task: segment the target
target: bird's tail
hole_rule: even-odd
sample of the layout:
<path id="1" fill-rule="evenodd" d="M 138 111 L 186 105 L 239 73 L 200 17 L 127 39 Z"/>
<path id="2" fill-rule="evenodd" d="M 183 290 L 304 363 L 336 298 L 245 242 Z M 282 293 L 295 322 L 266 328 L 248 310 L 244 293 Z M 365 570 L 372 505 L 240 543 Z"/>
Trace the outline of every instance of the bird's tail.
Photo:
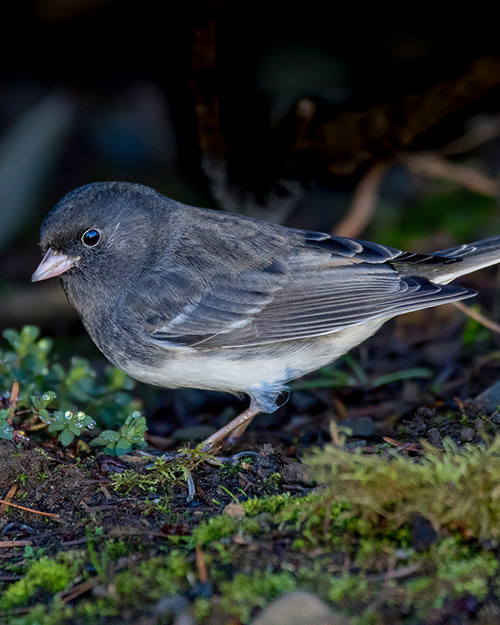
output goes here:
<path id="1" fill-rule="evenodd" d="M 461 276 L 495 264 L 500 263 L 500 235 L 471 243 L 439 251 L 428 256 L 417 254 L 404 254 L 390 262 L 398 263 L 398 270 L 402 265 L 406 265 L 402 273 L 424 277 L 437 284 L 446 284 Z"/>
<path id="2" fill-rule="evenodd" d="M 460 246 L 436 252 L 434 256 L 444 256 L 458 259 L 458 262 L 443 266 L 447 270 L 443 272 L 443 279 L 439 279 L 439 283 L 444 284 L 453 280 L 458 277 L 486 267 L 500 263 L 500 236 L 495 236 L 489 238 Z"/>

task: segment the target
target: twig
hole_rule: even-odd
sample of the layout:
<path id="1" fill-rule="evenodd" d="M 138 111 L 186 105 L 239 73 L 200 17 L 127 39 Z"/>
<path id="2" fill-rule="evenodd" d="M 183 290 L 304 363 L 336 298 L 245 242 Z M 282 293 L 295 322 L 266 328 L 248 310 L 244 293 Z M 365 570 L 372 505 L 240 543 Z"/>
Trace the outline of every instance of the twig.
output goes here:
<path id="1" fill-rule="evenodd" d="M 336 236 L 357 237 L 366 229 L 374 214 L 379 192 L 380 185 L 390 165 L 390 162 L 376 162 L 367 172 L 356 187 L 350 209 L 344 219 L 339 223 L 335 229 Z"/>
<path id="2" fill-rule="evenodd" d="M 432 178 L 439 178 L 452 181 L 476 193 L 489 197 L 497 198 L 499 187 L 498 182 L 490 178 L 478 170 L 451 162 L 436 153 L 421 152 L 413 154 L 408 153 L 401 157 L 401 160 L 408 169 L 419 175 L 426 176 Z"/>
<path id="3" fill-rule="evenodd" d="M 383 437 L 383 440 L 394 447 L 401 451 L 405 451 L 405 450 L 417 452 L 421 451 L 419 447 L 416 443 L 411 443 L 409 442 L 405 443 L 397 441 L 389 437 Z"/>
<path id="4" fill-rule="evenodd" d="M 479 323 L 491 330 L 499 334 L 500 334 L 500 325 L 484 316 L 482 314 L 460 302 L 453 302 L 453 305 L 467 315 Z"/>
<path id="5" fill-rule="evenodd" d="M 500 115 L 493 118 L 481 119 L 476 120 L 474 127 L 462 136 L 450 142 L 440 150 L 441 155 L 450 156 L 471 152 L 487 142 L 492 140 L 500 135 Z"/>
<path id="6" fill-rule="evenodd" d="M 6 502 L 10 503 L 13 497 L 17 490 L 18 486 L 17 484 L 13 484 L 9 490 L 5 498 L 5 502 Z M 0 515 L 4 515 L 7 507 L 7 503 L 3 503 L 0 507 Z"/>
<path id="7" fill-rule="evenodd" d="M 60 516 L 59 514 L 44 512 L 33 509 L 12 503 L 4 499 L 0 499 L 0 504 L 3 504 L 32 513 L 53 518 L 59 518 Z"/>
<path id="8" fill-rule="evenodd" d="M 208 575 L 206 561 L 204 554 L 200 545 L 196 545 L 195 553 L 196 557 L 196 566 L 198 571 L 200 582 L 205 583 L 208 581 Z"/>
<path id="9" fill-rule="evenodd" d="M 19 389 L 19 383 L 16 381 L 14 381 L 9 401 L 9 409 L 14 410 L 17 404 Z"/>
<path id="10" fill-rule="evenodd" d="M 396 579 L 409 576 L 413 574 L 419 570 L 423 565 L 425 561 L 421 560 L 397 569 L 393 569 L 385 573 L 381 574 L 376 574 L 367 576 L 366 579 L 371 582 L 384 581 L 392 579 Z"/>
<path id="11" fill-rule="evenodd" d="M 8 548 L 15 547 L 28 546 L 33 544 L 31 540 L 4 540 L 0 541 L 0 548 Z"/>
<path id="12" fill-rule="evenodd" d="M 79 596 L 87 592 L 96 586 L 101 583 L 101 578 L 98 576 L 95 577 L 80 583 L 73 587 L 65 594 L 61 598 L 62 603 L 68 603 Z"/>

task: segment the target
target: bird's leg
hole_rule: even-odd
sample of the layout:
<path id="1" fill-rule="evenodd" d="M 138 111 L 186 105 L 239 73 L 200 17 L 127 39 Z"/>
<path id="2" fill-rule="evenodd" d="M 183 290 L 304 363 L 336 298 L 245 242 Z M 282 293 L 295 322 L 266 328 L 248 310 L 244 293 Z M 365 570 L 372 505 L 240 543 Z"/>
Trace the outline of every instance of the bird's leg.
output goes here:
<path id="1" fill-rule="evenodd" d="M 229 435 L 234 434 L 238 431 L 241 434 L 246 428 L 254 417 L 261 411 L 260 407 L 252 402 L 250 406 L 243 412 L 226 425 L 213 434 L 200 444 L 201 449 L 206 452 L 211 452 L 216 447 L 220 445 Z"/>
<path id="2" fill-rule="evenodd" d="M 261 407 L 254 400 L 247 409 L 226 425 L 213 434 L 200 444 L 197 449 L 207 454 L 205 462 L 219 466 L 225 463 L 229 463 L 236 464 L 242 456 L 257 455 L 254 451 L 241 452 L 229 457 L 219 457 L 211 455 L 212 451 L 221 445 L 226 438 L 232 434 L 243 433 L 254 417 L 261 412 Z M 160 457 L 169 461 L 178 461 L 183 462 L 189 459 L 190 454 L 196 453 L 196 450 L 184 449 L 173 453 L 167 452 L 161 452 Z M 189 468 L 185 467 L 183 472 L 187 474 L 186 481 L 188 492 L 187 502 L 192 501 L 195 495 L 195 484 L 192 477 Z M 148 452 L 139 452 L 143 455 L 154 457 L 158 454 L 152 454 Z"/>
<path id="3" fill-rule="evenodd" d="M 229 447 L 235 446 L 250 424 L 252 420 L 248 420 L 240 426 L 233 430 L 227 438 L 227 443 Z"/>

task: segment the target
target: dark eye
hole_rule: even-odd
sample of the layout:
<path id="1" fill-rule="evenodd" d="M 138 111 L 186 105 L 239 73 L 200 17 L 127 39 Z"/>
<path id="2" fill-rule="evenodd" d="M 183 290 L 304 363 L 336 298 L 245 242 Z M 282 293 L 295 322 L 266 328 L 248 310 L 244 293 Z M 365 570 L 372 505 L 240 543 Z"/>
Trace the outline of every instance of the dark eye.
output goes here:
<path id="1" fill-rule="evenodd" d="M 92 228 L 86 231 L 82 236 L 82 241 L 86 246 L 91 247 L 95 246 L 99 242 L 101 234 L 97 230 Z"/>

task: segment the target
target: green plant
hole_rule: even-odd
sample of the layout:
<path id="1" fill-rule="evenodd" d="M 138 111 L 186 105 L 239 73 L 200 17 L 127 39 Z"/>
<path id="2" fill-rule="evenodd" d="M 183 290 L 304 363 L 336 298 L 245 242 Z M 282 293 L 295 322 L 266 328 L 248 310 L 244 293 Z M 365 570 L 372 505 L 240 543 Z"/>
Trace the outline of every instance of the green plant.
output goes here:
<path id="1" fill-rule="evenodd" d="M 0 409 L 0 438 L 10 440 L 13 438 L 14 429 L 12 427 L 9 420 L 11 415 L 9 409 Z"/>
<path id="2" fill-rule="evenodd" d="M 146 446 L 144 439 L 144 435 L 147 429 L 146 419 L 136 411 L 127 417 L 124 424 L 119 431 L 107 430 L 103 431 L 99 436 L 92 440 L 91 446 L 100 446 L 104 447 L 103 452 L 112 455 L 120 456 L 126 454 L 134 448 L 141 448 Z"/>
<path id="3" fill-rule="evenodd" d="M 225 611 L 238 617 L 243 624 L 248 623 L 253 610 L 259 607 L 263 607 L 273 599 L 280 595 L 295 590 L 297 585 L 295 577 L 289 571 L 282 571 L 277 573 L 256 570 L 252 575 L 237 573 L 231 581 L 221 584 L 222 595 L 221 604 Z"/>
<path id="4" fill-rule="evenodd" d="M 104 373 L 104 383 L 98 383 L 96 372 L 84 358 L 73 357 L 67 367 L 56 361 L 52 353 L 53 341 L 48 338 L 40 337 L 40 330 L 35 326 L 24 326 L 19 332 L 13 329 L 5 329 L 3 334 L 8 346 L 7 350 L 0 348 L 0 388 L 10 390 L 15 382 L 19 383 L 18 407 L 40 413 L 50 403 L 53 409 L 62 411 L 79 412 L 78 405 L 85 405 L 85 410 L 97 423 L 100 427 L 109 427 L 121 422 L 130 414 L 140 408 L 140 402 L 131 398 L 129 392 L 134 386 L 133 381 L 121 371 L 113 367 L 108 367 Z M 32 397 L 40 398 L 38 405 L 32 405 Z"/>
<path id="5" fill-rule="evenodd" d="M 75 414 L 70 411 L 55 411 L 46 422 L 48 425 L 48 431 L 52 433 L 58 433 L 58 440 L 65 446 L 70 445 L 76 436 L 80 436 L 83 432 L 87 432 L 95 427 L 95 421 L 90 417 L 81 411 Z"/>
<path id="6" fill-rule="evenodd" d="M 53 594 L 62 590 L 71 582 L 74 573 L 72 565 L 43 556 L 39 559 L 32 562 L 29 567 L 24 577 L 20 580 L 12 584 L 5 590 L 0 598 L 0 610 L 8 609 L 25 603 L 39 592 L 51 593 Z"/>

